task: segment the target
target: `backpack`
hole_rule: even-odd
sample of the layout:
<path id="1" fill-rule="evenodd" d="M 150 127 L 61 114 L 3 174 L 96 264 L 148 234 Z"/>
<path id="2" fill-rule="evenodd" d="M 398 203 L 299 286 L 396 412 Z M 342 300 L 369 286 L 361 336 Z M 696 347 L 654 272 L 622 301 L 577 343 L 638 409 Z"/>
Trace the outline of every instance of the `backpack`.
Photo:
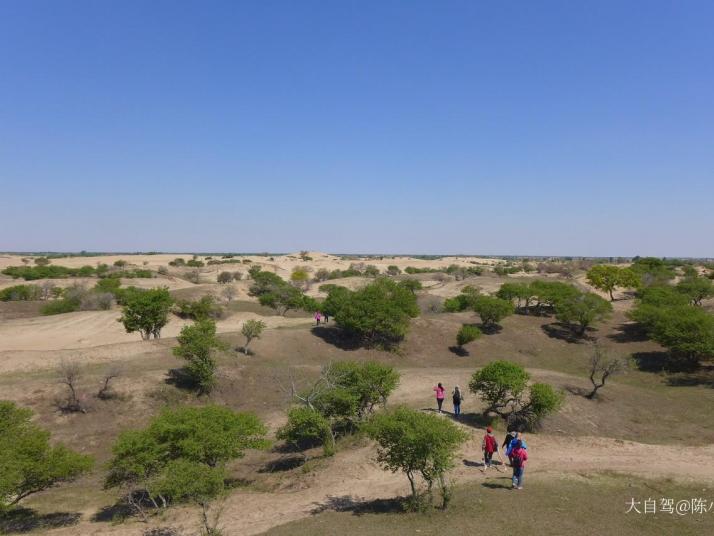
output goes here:
<path id="1" fill-rule="evenodd" d="M 512 458 L 512 467 L 516 468 L 520 468 L 523 464 L 523 460 L 522 455 L 513 455 Z"/>
<path id="2" fill-rule="evenodd" d="M 488 435 L 486 435 L 485 440 L 485 451 L 491 453 L 495 452 L 497 449 L 497 442 L 494 436 Z"/>

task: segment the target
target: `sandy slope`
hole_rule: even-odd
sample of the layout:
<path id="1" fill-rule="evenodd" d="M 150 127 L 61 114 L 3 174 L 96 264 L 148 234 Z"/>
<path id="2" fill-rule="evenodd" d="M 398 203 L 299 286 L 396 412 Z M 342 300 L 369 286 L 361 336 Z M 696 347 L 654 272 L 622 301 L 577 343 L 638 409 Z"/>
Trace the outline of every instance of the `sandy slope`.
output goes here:
<path id="1" fill-rule="evenodd" d="M 348 498 L 365 501 L 408 494 L 408 485 L 404 476 L 383 471 L 374 461 L 375 451 L 372 445 L 340 452 L 308 477 L 299 480 L 300 485 L 269 493 L 240 490 L 231 494 L 226 501 L 222 517 L 225 534 L 232 536 L 259 534 L 275 526 L 308 516 L 321 508 L 326 508 L 333 499 Z M 528 475 L 549 474 L 577 476 L 589 472 L 614 471 L 645 477 L 665 477 L 714 485 L 714 446 L 698 447 L 650 445 L 620 440 L 595 437 L 551 437 L 530 434 L 527 438 L 531 458 L 527 468 Z M 464 371 L 456 369 L 402 369 L 402 383 L 390 401 L 420 407 L 425 401 L 431 406 L 431 397 L 423 392 L 436 373 L 448 386 L 464 380 Z M 473 438 L 466 443 L 459 456 L 457 465 L 450 478 L 460 484 L 508 476 L 508 467 L 501 473 L 494 469 L 485 474 L 477 465 L 481 459 L 480 445 L 484 430 L 463 426 Z M 146 527 L 132 523 L 118 526 L 102 525 L 83 521 L 80 525 L 52 532 L 56 534 L 87 534 L 140 535 Z M 196 510 L 176 508 L 164 522 L 152 521 L 152 525 L 165 525 L 195 530 Z M 548 371 L 534 370 L 535 376 L 565 375 Z M 273 429 L 281 424 L 280 419 L 270 423 Z"/>
<path id="2" fill-rule="evenodd" d="M 120 315 L 118 310 L 110 311 L 87 311 L 29 318 L 12 319 L 0 324 L 0 373 L 16 370 L 26 370 L 51 367 L 61 359 L 58 354 L 48 354 L 47 351 L 62 351 L 100 347 L 118 358 L 134 355 L 141 345 L 145 347 L 156 343 L 152 341 L 141 341 L 138 333 L 127 334 L 122 325 L 117 321 Z M 233 313 L 229 318 L 217 321 L 217 332 L 222 333 L 239 331 L 244 321 L 251 319 L 262 319 L 269 328 L 304 324 L 308 326 L 312 321 L 308 318 L 286 318 L 278 316 L 260 316 L 254 313 Z M 176 337 L 183 326 L 191 322 L 172 316 L 169 323 L 162 331 L 162 337 Z M 86 355 L 89 361 L 92 355 L 100 355 L 93 352 Z"/>

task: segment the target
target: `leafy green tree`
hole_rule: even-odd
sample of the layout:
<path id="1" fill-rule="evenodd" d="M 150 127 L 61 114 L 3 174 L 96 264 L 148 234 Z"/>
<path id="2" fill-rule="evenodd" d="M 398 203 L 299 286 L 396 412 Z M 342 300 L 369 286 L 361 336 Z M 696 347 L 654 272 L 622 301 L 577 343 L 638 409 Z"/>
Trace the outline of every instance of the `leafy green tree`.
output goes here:
<path id="1" fill-rule="evenodd" d="M 192 325 L 188 325 L 183 327 L 177 339 L 179 345 L 173 349 L 174 355 L 187 361 L 185 371 L 190 379 L 196 386 L 200 394 L 208 394 L 214 388 L 216 381 L 215 377 L 216 363 L 213 357 L 213 353 L 218 350 L 226 350 L 228 346 L 217 338 L 215 321 L 209 320 L 200 320 Z"/>
<path id="2" fill-rule="evenodd" d="M 427 497 L 430 503 L 434 484 L 438 485 L 442 495 L 442 507 L 446 508 L 450 494 L 446 479 L 447 471 L 455 466 L 455 458 L 458 450 L 469 437 L 466 433 L 450 421 L 431 414 L 424 413 L 405 407 L 398 407 L 392 411 L 376 414 L 367 426 L 366 431 L 370 438 L 377 442 L 377 460 L 385 469 L 394 473 L 402 471 L 408 478 L 412 495 L 412 507 L 419 507 L 420 497 L 417 478 L 421 477 L 426 484 Z"/>
<path id="3" fill-rule="evenodd" d="M 555 306 L 556 318 L 562 322 L 570 325 L 572 330 L 576 332 L 579 336 L 583 336 L 588 328 L 594 323 L 605 319 L 612 313 L 612 305 L 606 300 L 594 293 L 584 293 L 558 301 Z"/>
<path id="4" fill-rule="evenodd" d="M 379 276 L 380 272 L 376 265 L 367 265 L 364 270 L 364 275 L 370 277 L 375 277 Z"/>
<path id="5" fill-rule="evenodd" d="M 676 286 L 676 290 L 682 294 L 688 297 L 692 305 L 701 306 L 704 299 L 714 297 L 714 283 L 707 278 L 695 276 L 692 276 L 683 278 Z"/>
<path id="6" fill-rule="evenodd" d="M 457 334 L 457 346 L 462 349 L 464 345 L 469 343 L 480 338 L 482 334 L 478 327 L 472 325 L 464 324 L 460 329 Z"/>
<path id="7" fill-rule="evenodd" d="M 673 268 L 661 259 L 650 257 L 636 258 L 630 267 L 632 271 L 636 273 L 640 280 L 645 286 L 665 284 L 675 277 L 675 272 Z"/>
<path id="8" fill-rule="evenodd" d="M 156 339 L 160 338 L 161 329 L 168 323 L 168 317 L 173 301 L 167 288 L 158 288 L 140 292 L 131 293 L 125 296 L 125 305 L 120 320 L 128 333 L 139 331 L 143 340 L 149 340 L 152 336 Z"/>
<path id="9" fill-rule="evenodd" d="M 522 300 L 526 299 L 525 304 L 526 309 L 530 305 L 530 301 L 532 294 L 528 285 L 523 283 L 513 283 L 509 282 L 507 283 L 503 283 L 496 294 L 498 298 L 512 302 L 516 299 L 516 307 L 520 309 Z"/>
<path id="10" fill-rule="evenodd" d="M 509 301 L 490 296 L 478 296 L 473 303 L 473 308 L 480 317 L 484 328 L 491 328 L 497 325 L 504 318 L 510 315 L 514 312 L 514 305 Z"/>
<path id="11" fill-rule="evenodd" d="M 90 470 L 94 462 L 90 456 L 79 454 L 61 444 L 49 445 L 50 433 L 31 422 L 32 410 L 20 408 L 10 401 L 0 401 L 0 511 L 16 504 L 28 496 L 56 485 L 62 482 L 71 481 Z"/>
<path id="12" fill-rule="evenodd" d="M 194 320 L 217 319 L 223 315 L 223 308 L 217 302 L 213 295 L 206 295 L 195 301 L 187 300 L 182 300 L 176 303 L 175 313 L 182 318 L 189 318 Z"/>
<path id="13" fill-rule="evenodd" d="M 697 366 L 702 360 L 714 357 L 714 316 L 698 307 L 686 305 L 673 307 L 664 307 L 652 316 L 648 331 L 652 339 L 671 351 L 673 368 L 685 368 Z"/>
<path id="14" fill-rule="evenodd" d="M 423 286 L 419 280 L 413 279 L 405 279 L 401 281 L 400 280 L 399 285 L 404 288 L 415 294 L 417 291 L 422 290 Z"/>
<path id="15" fill-rule="evenodd" d="M 530 284 L 530 288 L 537 301 L 536 305 L 539 315 L 545 306 L 554 311 L 556 304 L 582 294 L 577 288 L 569 284 L 557 281 L 551 281 L 535 280 Z"/>
<path id="16" fill-rule="evenodd" d="M 16 285 L 0 290 L 0 301 L 24 301 L 39 300 L 42 294 L 42 289 L 36 285 Z"/>
<path id="17" fill-rule="evenodd" d="M 250 319 L 245 321 L 241 329 L 242 335 L 246 338 L 246 342 L 243 348 L 245 355 L 248 355 L 248 348 L 252 340 L 260 338 L 264 329 L 266 328 L 266 323 L 260 320 Z"/>
<path id="18" fill-rule="evenodd" d="M 45 266 L 49 265 L 51 261 L 46 257 L 38 257 L 34 259 L 34 263 L 38 266 Z"/>
<path id="19" fill-rule="evenodd" d="M 324 303 L 324 310 L 331 312 L 336 324 L 349 335 L 358 338 L 368 346 L 375 345 L 389 348 L 399 343 L 408 331 L 410 319 L 419 315 L 419 311 L 415 295 L 405 287 L 388 278 L 379 278 L 372 283 L 356 291 L 334 289 L 328 295 Z"/>
<path id="20" fill-rule="evenodd" d="M 496 413 L 502 417 L 506 417 L 512 412 L 515 405 L 519 404 L 527 387 L 530 376 L 521 365 L 507 361 L 499 360 L 491 362 L 481 369 L 473 374 L 469 385 L 470 391 L 478 396 L 487 404 L 483 414 Z"/>
<path id="21" fill-rule="evenodd" d="M 298 406 L 290 409 L 288 413 L 288 420 L 285 426 L 278 430 L 277 437 L 279 440 L 283 440 L 297 448 L 303 449 L 308 448 L 314 445 L 323 445 L 324 456 L 330 456 L 334 454 L 335 450 L 335 438 L 331 428 L 331 425 L 327 418 L 317 411 L 311 408 L 304 406 Z"/>
<path id="22" fill-rule="evenodd" d="M 252 413 L 237 413 L 225 407 L 210 405 L 201 407 L 184 407 L 165 410 L 151 421 L 147 428 L 122 432 L 114 443 L 105 484 L 107 488 L 124 487 L 128 492 L 126 496 L 132 506 L 144 517 L 143 504 L 150 500 L 156 508 L 169 506 L 173 502 L 200 497 L 209 498 L 222 491 L 223 469 L 227 462 L 243 457 L 246 449 L 266 448 L 266 426 Z"/>
<path id="23" fill-rule="evenodd" d="M 614 301 L 613 291 L 618 287 L 627 288 L 634 288 L 638 287 L 640 283 L 639 278 L 636 272 L 629 268 L 625 268 L 609 265 L 594 265 L 587 273 L 587 281 L 594 287 L 605 292 L 609 292 L 610 300 Z"/>
<path id="24" fill-rule="evenodd" d="M 474 307 L 476 299 L 480 296 L 480 292 L 478 288 L 470 285 L 466 285 L 462 289 L 460 294 L 454 297 L 446 299 L 444 303 L 444 310 L 447 312 L 461 312 Z"/>
<path id="25" fill-rule="evenodd" d="M 332 364 L 329 370 L 329 380 L 334 386 L 346 390 L 357 402 L 356 410 L 358 418 L 362 418 L 368 414 L 372 413 L 375 406 L 380 404 L 385 405 L 389 397 L 399 384 L 400 375 L 392 366 L 373 361 L 361 363 L 353 361 L 339 361 Z"/>
<path id="26" fill-rule="evenodd" d="M 528 387 L 530 376 L 522 366 L 512 362 L 499 360 L 492 362 L 473 374 L 469 386 L 471 391 L 482 399 L 486 404 L 484 415 L 494 413 L 512 423 L 531 428 L 536 427 L 542 418 L 560 408 L 564 400 L 563 393 L 556 391 L 548 384 L 536 383 Z"/>

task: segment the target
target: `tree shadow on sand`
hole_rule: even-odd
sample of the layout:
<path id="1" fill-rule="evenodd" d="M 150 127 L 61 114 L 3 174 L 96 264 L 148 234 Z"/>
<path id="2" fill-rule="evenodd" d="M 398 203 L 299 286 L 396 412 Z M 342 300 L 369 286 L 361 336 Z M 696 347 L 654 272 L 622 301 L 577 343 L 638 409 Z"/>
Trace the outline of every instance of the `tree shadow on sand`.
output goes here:
<path id="1" fill-rule="evenodd" d="M 690 375 L 690 379 L 698 376 L 705 379 L 704 384 L 708 382 L 707 378 L 711 376 L 712 366 L 701 366 L 698 361 L 689 360 L 685 358 L 679 359 L 666 351 L 655 351 L 653 352 L 637 352 L 632 354 L 632 358 L 638 369 L 644 372 L 661 373 L 665 372 L 674 373 L 686 373 Z M 681 378 L 681 385 L 686 385 L 684 374 Z M 677 385 L 676 382 L 670 385 Z"/>
<path id="2" fill-rule="evenodd" d="M 574 344 L 581 344 L 590 340 L 590 337 L 586 334 L 582 336 L 578 335 L 572 331 L 568 325 L 558 322 L 547 324 L 542 325 L 542 329 L 548 337 Z M 587 331 L 591 331 L 589 328 Z"/>
<path id="3" fill-rule="evenodd" d="M 395 513 L 404 511 L 404 497 L 363 501 L 348 495 L 342 496 L 328 496 L 324 502 L 318 503 L 312 503 L 316 506 L 310 511 L 313 515 L 328 511 L 343 512 L 350 512 L 354 515 Z"/>
<path id="4" fill-rule="evenodd" d="M 23 533 L 39 530 L 43 531 L 58 528 L 71 526 L 77 524 L 81 516 L 81 513 L 71 512 L 56 512 L 48 514 L 41 514 L 31 508 L 13 508 L 7 512 L 0 514 L 0 533 L 4 534 Z"/>
<path id="5" fill-rule="evenodd" d="M 470 355 L 468 350 L 462 347 L 456 346 L 449 346 L 449 351 L 460 357 L 465 357 Z"/>
<path id="6" fill-rule="evenodd" d="M 171 385 L 179 389 L 187 391 L 193 391 L 197 389 L 197 383 L 189 375 L 184 368 L 175 368 L 168 371 L 164 382 L 169 385 Z"/>
<path id="7" fill-rule="evenodd" d="M 485 428 L 494 424 L 498 419 L 498 417 L 492 416 L 485 416 L 481 413 L 461 413 L 458 417 L 454 413 L 444 409 L 441 414 L 461 424 L 475 428 Z M 421 408 L 421 411 L 435 413 L 439 414 L 437 408 Z"/>
<path id="8" fill-rule="evenodd" d="M 326 342 L 340 349 L 350 351 L 359 349 L 363 347 L 363 343 L 359 338 L 346 335 L 344 331 L 336 327 L 315 326 L 311 329 L 311 333 Z"/>
<path id="9" fill-rule="evenodd" d="M 646 332 L 642 327 L 642 326 L 636 323 L 624 323 L 617 326 L 617 332 L 607 335 L 607 337 L 616 342 L 622 343 L 637 342 L 644 342 L 649 340 Z"/>

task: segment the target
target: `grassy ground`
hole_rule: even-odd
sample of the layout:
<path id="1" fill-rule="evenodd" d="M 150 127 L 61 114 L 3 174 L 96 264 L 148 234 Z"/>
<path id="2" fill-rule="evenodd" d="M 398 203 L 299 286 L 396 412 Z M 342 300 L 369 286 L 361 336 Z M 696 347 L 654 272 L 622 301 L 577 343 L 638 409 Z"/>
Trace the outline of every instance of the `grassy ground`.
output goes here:
<path id="1" fill-rule="evenodd" d="M 370 534 L 410 535 L 455 534 L 546 534 L 557 536 L 616 534 L 620 536 L 667 534 L 682 536 L 712 534 L 714 530 L 714 510 L 703 514 L 688 513 L 682 516 L 666 513 L 646 514 L 626 513 L 632 498 L 642 503 L 637 507 L 643 512 L 645 499 L 655 499 L 659 511 L 661 498 L 672 498 L 676 501 L 703 498 L 714 502 L 714 491 L 700 486 L 676 484 L 666 481 L 647 481 L 606 474 L 594 475 L 575 475 L 561 478 L 535 477 L 528 480 L 523 491 L 511 491 L 508 477 L 491 479 L 479 485 L 455 487 L 452 503 L 446 511 L 435 510 L 426 514 L 401 512 L 398 501 L 388 500 L 361 503 L 349 497 L 334 497 L 326 505 L 318 505 L 312 517 L 278 527 L 265 534 L 272 536 L 311 536 L 339 534 L 343 536 Z"/>

